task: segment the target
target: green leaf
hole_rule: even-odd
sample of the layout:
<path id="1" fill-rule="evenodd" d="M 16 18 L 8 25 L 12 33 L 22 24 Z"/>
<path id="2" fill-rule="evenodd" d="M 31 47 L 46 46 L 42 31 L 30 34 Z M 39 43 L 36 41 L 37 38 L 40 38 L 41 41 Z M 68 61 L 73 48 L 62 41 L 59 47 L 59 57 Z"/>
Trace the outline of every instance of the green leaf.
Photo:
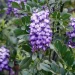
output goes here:
<path id="1" fill-rule="evenodd" d="M 50 44 L 50 49 L 55 50 L 56 50 L 55 46 L 52 44 Z"/>
<path id="2" fill-rule="evenodd" d="M 19 4 L 16 2 L 12 2 L 13 9 L 14 8 L 20 8 Z"/>
<path id="3" fill-rule="evenodd" d="M 67 50 L 67 46 L 65 45 L 62 46 L 63 50 L 61 50 L 61 54 L 64 55 L 65 55 Z"/>
<path id="4" fill-rule="evenodd" d="M 30 65 L 32 58 L 30 57 L 26 57 L 28 58 L 23 59 L 21 63 L 20 64 L 20 68 L 21 70 L 27 68 L 28 68 L 29 64 Z"/>
<path id="5" fill-rule="evenodd" d="M 15 59 L 17 55 L 17 51 L 16 50 L 12 50 L 10 56 L 11 59 L 15 60 Z"/>
<path id="6" fill-rule="evenodd" d="M 72 55 L 71 51 L 67 51 L 65 56 L 63 57 L 65 61 L 68 65 L 68 66 L 72 66 L 74 60 L 73 53 Z"/>
<path id="7" fill-rule="evenodd" d="M 65 54 L 67 50 L 67 49 L 66 45 L 62 45 L 64 44 L 62 43 L 58 40 L 57 40 L 54 45 L 55 45 L 55 46 L 58 51 L 59 52 L 60 52 L 62 56 L 65 55 Z"/>
<path id="8" fill-rule="evenodd" d="M 38 6 L 37 3 L 29 1 L 27 1 L 27 4 L 32 7 L 37 7 Z"/>
<path id="9" fill-rule="evenodd" d="M 14 67 L 14 65 L 13 61 L 9 61 L 9 64 L 7 64 L 11 67 Z"/>
<path id="10" fill-rule="evenodd" d="M 29 34 L 23 34 L 25 35 L 21 35 L 17 37 L 19 41 L 17 42 L 21 43 L 25 41 L 29 41 Z"/>
<path id="11" fill-rule="evenodd" d="M 44 5 L 46 2 L 46 0 L 41 0 L 39 1 L 40 5 Z"/>
<path id="12" fill-rule="evenodd" d="M 40 63 L 40 68 L 46 71 L 50 71 L 51 69 L 49 65 L 44 63 Z"/>
<path id="13" fill-rule="evenodd" d="M 60 41 L 58 40 L 57 40 L 54 45 L 55 45 L 55 46 L 60 53 L 62 49 L 62 45 Z"/>
<path id="14" fill-rule="evenodd" d="M 51 68 L 48 64 L 42 63 L 40 63 L 40 68 L 44 70 L 44 71 L 51 72 L 54 74 L 56 74 Z"/>
<path id="15" fill-rule="evenodd" d="M 60 73 L 61 75 L 65 75 L 65 72 L 64 68 L 60 68 Z"/>
<path id="16" fill-rule="evenodd" d="M 4 13 L 6 11 L 2 9 L 1 11 L 0 9 L 0 14 Z"/>
<path id="17" fill-rule="evenodd" d="M 72 52 L 66 47 L 67 46 L 62 44 L 64 43 L 61 43 L 58 39 L 55 43 L 55 46 L 58 51 L 61 55 L 62 59 L 66 62 L 68 66 L 71 66 L 73 64 L 74 58 Z M 70 60 L 70 61 L 69 62 L 69 60 Z"/>
<path id="18" fill-rule="evenodd" d="M 22 23 L 21 19 L 15 19 L 14 22 L 14 24 L 18 25 L 22 25 Z"/>
<path id="19" fill-rule="evenodd" d="M 37 63 L 37 70 L 41 71 L 39 70 L 41 70 L 40 63 Z"/>
<path id="20" fill-rule="evenodd" d="M 66 31 L 67 32 L 73 31 L 75 29 L 71 26 L 67 26 Z"/>
<path id="21" fill-rule="evenodd" d="M 9 38 L 12 44 L 15 44 L 13 45 L 17 44 L 17 38 L 13 36 L 9 36 Z"/>
<path id="22" fill-rule="evenodd" d="M 21 18 L 24 25 L 26 23 L 30 23 L 30 16 L 25 16 Z"/>
<path id="23" fill-rule="evenodd" d="M 22 30 L 19 28 L 18 28 L 14 30 L 15 35 L 17 36 L 25 34 L 24 30 Z"/>
<path id="24" fill-rule="evenodd" d="M 22 9 L 25 10 L 25 7 L 24 2 L 21 2 Z"/>
<path id="25" fill-rule="evenodd" d="M 28 70 L 26 71 L 27 70 L 23 70 L 21 71 L 22 75 L 32 75 Z"/>
<path id="26" fill-rule="evenodd" d="M 36 60 L 37 56 L 37 53 L 33 53 L 32 58 L 32 60 Z"/>
<path id="27" fill-rule="evenodd" d="M 52 61 L 51 65 L 51 69 L 56 73 L 59 73 L 59 68 L 57 64 L 55 63 L 57 62 Z"/>
<path id="28" fill-rule="evenodd" d="M 26 9 L 29 13 L 30 11 L 30 6 L 28 5 L 26 5 Z"/>
<path id="29" fill-rule="evenodd" d="M 64 13 L 63 15 L 62 13 L 61 19 L 65 20 L 68 19 L 69 19 L 70 15 L 71 14 Z"/>
<path id="30" fill-rule="evenodd" d="M 29 45 L 24 44 L 23 46 L 22 44 L 22 49 L 23 49 L 28 52 L 31 52 L 31 49 Z"/>
<path id="31" fill-rule="evenodd" d="M 75 70 L 75 63 L 72 67 L 73 70 Z"/>
<path id="32" fill-rule="evenodd" d="M 60 19 L 60 12 L 56 12 L 56 11 L 52 13 L 52 17 L 55 19 Z"/>
<path id="33" fill-rule="evenodd" d="M 35 3 L 38 3 L 38 0 L 34 0 Z"/>

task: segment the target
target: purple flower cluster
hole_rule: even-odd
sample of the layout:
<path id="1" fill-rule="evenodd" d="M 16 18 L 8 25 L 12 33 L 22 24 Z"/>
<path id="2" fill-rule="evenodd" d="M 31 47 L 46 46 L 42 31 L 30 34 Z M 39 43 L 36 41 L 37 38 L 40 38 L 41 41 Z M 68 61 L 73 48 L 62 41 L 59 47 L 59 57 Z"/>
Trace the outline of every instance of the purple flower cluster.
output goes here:
<path id="1" fill-rule="evenodd" d="M 73 27 L 73 30 L 69 32 L 67 32 L 68 38 L 69 36 L 68 46 L 72 48 L 75 48 L 75 18 L 70 18 L 70 24 L 69 25 Z"/>
<path id="2" fill-rule="evenodd" d="M 19 13 L 19 9 L 17 8 L 13 8 L 12 6 L 12 2 L 15 2 L 19 4 L 20 6 L 21 2 L 25 2 L 23 3 L 26 4 L 27 0 L 8 0 L 7 7 L 8 5 L 7 14 L 10 14 L 11 12 L 15 13 L 13 14 L 18 17 L 20 14 Z"/>
<path id="3" fill-rule="evenodd" d="M 9 52 L 9 50 L 3 47 L 1 47 L 0 50 L 0 71 L 2 71 L 4 69 L 8 70 L 9 68 L 8 64 L 9 60 L 9 55 L 10 57 Z"/>
<path id="4" fill-rule="evenodd" d="M 48 48 L 50 43 L 51 43 L 52 37 L 52 31 L 50 27 L 49 13 L 49 11 L 48 10 L 44 10 L 40 11 L 36 10 L 32 15 L 31 18 L 30 31 L 30 41 L 32 48 L 32 50 L 33 52 L 39 50 L 44 50 L 44 51 Z"/>

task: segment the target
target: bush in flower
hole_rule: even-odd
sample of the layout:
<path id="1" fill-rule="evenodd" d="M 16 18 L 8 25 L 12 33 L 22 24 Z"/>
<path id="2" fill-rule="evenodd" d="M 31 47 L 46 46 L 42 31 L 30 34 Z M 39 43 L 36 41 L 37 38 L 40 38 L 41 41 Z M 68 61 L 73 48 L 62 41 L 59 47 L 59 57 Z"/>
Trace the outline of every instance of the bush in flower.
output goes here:
<path id="1" fill-rule="evenodd" d="M 7 12 L 7 15 L 4 15 L 2 19 L 0 21 L 0 46 L 6 46 L 9 50 L 10 48 L 10 54 L 9 51 L 5 47 L 1 47 L 0 50 L 0 74 L 2 75 L 7 73 L 2 70 L 6 70 L 10 73 L 8 74 L 14 73 L 14 75 L 75 75 L 75 61 L 74 57 L 75 51 L 75 40 L 74 42 L 75 34 L 75 18 L 73 17 L 69 17 L 73 14 L 71 12 L 75 10 L 72 10 L 74 3 L 70 1 L 64 0 L 66 1 L 60 0 L 22 0 L 8 0 L 6 12 Z M 70 5 L 69 7 L 69 3 L 71 3 Z M 70 28 L 71 26 L 72 28 L 72 29 Z M 10 55 L 10 60 L 9 58 Z M 71 5 L 72 3 L 72 7 Z M 68 36 L 68 40 L 67 38 Z M 25 15 L 26 14 L 28 15 Z"/>
<path id="2" fill-rule="evenodd" d="M 75 18 L 71 17 L 70 19 L 71 23 L 70 21 L 70 26 L 74 27 L 73 28 L 73 30 L 69 32 L 67 32 L 67 34 L 69 38 L 69 39 L 68 43 L 69 47 L 75 48 L 75 40 L 74 42 L 75 34 Z"/>
<path id="3" fill-rule="evenodd" d="M 51 44 L 52 36 L 52 31 L 50 27 L 49 13 L 49 11 L 47 10 L 41 10 L 43 11 L 38 11 L 40 12 L 36 11 L 34 12 L 31 17 L 30 31 L 30 41 L 32 46 L 32 50 L 33 52 L 37 50 L 46 50 L 49 46 L 50 42 Z"/>
<path id="4" fill-rule="evenodd" d="M 6 70 L 8 71 L 10 75 L 13 75 L 14 73 L 14 72 L 10 66 L 9 65 L 9 60 L 10 54 L 9 50 L 4 47 L 1 47 L 0 50 L 0 72 Z"/>
<path id="5" fill-rule="evenodd" d="M 18 8 L 14 8 L 12 7 L 12 3 L 15 2 L 19 4 L 20 6 L 22 1 L 23 2 L 24 2 L 25 5 L 27 0 L 8 0 L 7 7 L 8 5 L 7 14 L 14 13 L 14 15 L 18 17 L 18 16 L 22 15 L 19 13 L 19 9 Z"/>
<path id="6" fill-rule="evenodd" d="M 5 49 L 6 48 L 2 47 L 0 49 L 0 71 L 2 71 L 4 69 L 8 69 L 9 67 L 8 68 L 9 56 L 9 50 Z"/>

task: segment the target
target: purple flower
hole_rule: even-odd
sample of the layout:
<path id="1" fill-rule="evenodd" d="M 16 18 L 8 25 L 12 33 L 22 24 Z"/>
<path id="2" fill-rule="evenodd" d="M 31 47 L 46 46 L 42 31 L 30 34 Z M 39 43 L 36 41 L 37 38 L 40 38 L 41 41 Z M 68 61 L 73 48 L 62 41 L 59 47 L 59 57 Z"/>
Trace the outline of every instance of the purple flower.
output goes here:
<path id="1" fill-rule="evenodd" d="M 0 50 L 0 71 L 2 71 L 4 69 L 9 69 L 5 67 L 8 66 L 9 58 L 10 54 L 9 56 L 9 50 L 3 47 L 1 47 Z"/>
<path id="2" fill-rule="evenodd" d="M 70 18 L 70 22 L 69 25 L 73 27 L 73 30 L 69 32 L 67 32 L 67 36 L 69 37 L 68 46 L 72 48 L 75 48 L 75 18 Z"/>
<path id="3" fill-rule="evenodd" d="M 32 50 L 33 52 L 39 50 L 46 50 L 49 46 L 50 42 L 51 44 L 52 36 L 52 31 L 50 27 L 50 21 L 48 15 L 49 17 L 49 11 L 47 10 L 43 10 L 38 12 L 38 10 L 37 10 L 32 14 L 31 18 L 30 31 L 30 41 L 32 48 Z"/>
<path id="4" fill-rule="evenodd" d="M 8 8 L 6 12 L 8 15 L 12 12 L 16 17 L 23 15 L 24 14 L 19 13 L 19 9 L 17 8 L 13 8 L 12 6 L 12 2 L 15 2 L 19 4 L 20 6 L 21 2 L 25 2 L 23 3 L 26 4 L 27 0 L 8 0 L 8 3 L 7 4 Z"/>

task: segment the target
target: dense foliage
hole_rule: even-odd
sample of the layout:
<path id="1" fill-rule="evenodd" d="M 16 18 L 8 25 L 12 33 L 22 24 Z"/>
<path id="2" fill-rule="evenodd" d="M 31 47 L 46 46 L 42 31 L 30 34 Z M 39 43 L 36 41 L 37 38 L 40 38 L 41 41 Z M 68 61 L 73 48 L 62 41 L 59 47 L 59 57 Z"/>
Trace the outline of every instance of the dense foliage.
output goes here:
<path id="1" fill-rule="evenodd" d="M 74 9 L 75 4 L 75 0 L 1 0 L 0 3 L 0 75 L 75 75 L 75 12 L 75 7 Z"/>

